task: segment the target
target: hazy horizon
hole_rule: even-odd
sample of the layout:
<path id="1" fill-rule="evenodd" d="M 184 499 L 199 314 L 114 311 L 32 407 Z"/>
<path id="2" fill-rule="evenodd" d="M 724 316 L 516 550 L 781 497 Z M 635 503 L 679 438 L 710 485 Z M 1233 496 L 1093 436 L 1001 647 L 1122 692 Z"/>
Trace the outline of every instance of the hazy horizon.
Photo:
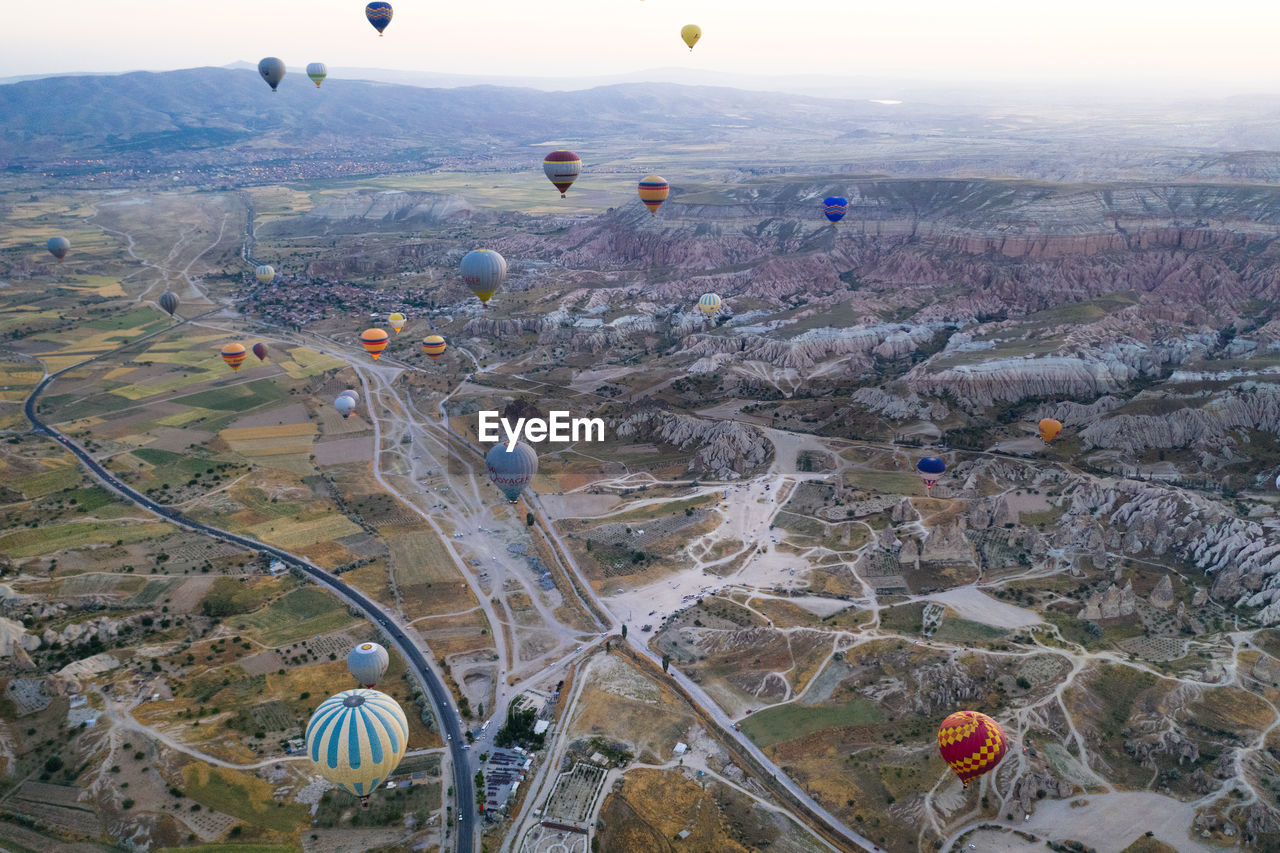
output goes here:
<path id="1" fill-rule="evenodd" d="M 676 68 L 688 73 L 865 78 L 891 85 L 1044 88 L 1055 93 L 1180 97 L 1280 91 L 1280 63 L 1275 62 L 1271 35 L 1280 23 L 1280 11 L 1240 0 L 1225 0 L 1208 20 L 1187 2 L 1115 4 L 1092 0 L 1073 5 L 1069 15 L 1001 0 L 967 5 L 925 0 L 906 8 L 865 8 L 831 0 L 794 4 L 783 17 L 764 3 L 697 0 L 676 7 L 668 0 L 629 0 L 606 7 L 594 0 L 565 0 L 550 19 L 541 6 L 494 0 L 479 18 L 469 8 L 398 3 L 392 24 L 381 39 L 364 19 L 362 2 L 280 0 L 268 5 L 242 0 L 146 15 L 154 7 L 139 0 L 67 0 L 56 26 L 36 27 L 10 10 L 0 34 L 0 77 L 174 69 L 227 64 L 273 54 L 299 70 L 309 61 L 325 61 L 329 66 L 448 75 L 549 78 L 631 75 Z M 680 42 L 679 29 L 684 23 L 699 23 L 704 37 L 692 53 Z"/>

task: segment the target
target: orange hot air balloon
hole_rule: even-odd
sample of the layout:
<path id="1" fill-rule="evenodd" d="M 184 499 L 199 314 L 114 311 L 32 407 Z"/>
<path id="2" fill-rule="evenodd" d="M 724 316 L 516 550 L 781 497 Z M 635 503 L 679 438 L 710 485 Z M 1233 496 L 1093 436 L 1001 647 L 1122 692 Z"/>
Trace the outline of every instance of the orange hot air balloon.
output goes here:
<path id="1" fill-rule="evenodd" d="M 447 346 L 445 340 L 440 335 L 434 334 L 426 337 L 422 342 L 422 349 L 432 360 L 436 360 L 446 350 Z"/>
<path id="2" fill-rule="evenodd" d="M 1007 749 L 1007 740 L 999 724 L 989 716 L 975 711 L 959 711 L 948 716 L 941 725 L 937 735 L 940 754 L 958 776 L 965 787 L 973 780 L 994 769 L 1004 757 Z"/>
<path id="3" fill-rule="evenodd" d="M 652 216 L 656 216 L 657 210 L 668 197 L 670 190 L 670 185 L 665 179 L 657 175 L 648 175 L 641 180 L 638 185 L 638 193 L 642 201 L 649 210 Z"/>
<path id="4" fill-rule="evenodd" d="M 387 347 L 389 339 L 388 333 L 384 330 L 376 328 L 371 328 L 364 331 L 361 335 L 361 343 L 376 361 L 382 351 Z"/>
<path id="5" fill-rule="evenodd" d="M 233 371 L 238 371 L 241 365 L 247 357 L 247 350 L 241 343 L 227 343 L 221 350 L 221 356 L 226 363 L 230 366 Z"/>
<path id="6" fill-rule="evenodd" d="M 1039 421 L 1038 427 L 1039 435 L 1046 445 L 1052 442 L 1061 432 L 1063 427 L 1060 421 L 1050 418 L 1045 418 Z"/>

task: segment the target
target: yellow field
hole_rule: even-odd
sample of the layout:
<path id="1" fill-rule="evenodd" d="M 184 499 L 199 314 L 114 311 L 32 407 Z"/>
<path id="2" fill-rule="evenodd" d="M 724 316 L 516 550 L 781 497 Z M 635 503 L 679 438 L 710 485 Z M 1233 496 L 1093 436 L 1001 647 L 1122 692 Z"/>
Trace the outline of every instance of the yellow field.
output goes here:
<path id="1" fill-rule="evenodd" d="M 218 411 L 197 407 L 190 407 L 183 411 L 157 419 L 155 423 L 162 426 L 178 427 L 201 418 L 217 415 Z"/>
<path id="2" fill-rule="evenodd" d="M 103 380 L 116 380 L 138 369 L 136 367 L 123 366 L 112 369 L 103 375 Z"/>
<path id="3" fill-rule="evenodd" d="M 76 279 L 59 283 L 64 287 L 79 290 L 91 291 L 104 298 L 118 298 L 127 296 L 116 277 L 107 276 L 80 275 Z"/>
<path id="4" fill-rule="evenodd" d="M 248 531 L 265 542 L 287 549 L 301 548 L 320 542 L 324 542 L 361 532 L 362 528 L 343 515 L 333 513 L 309 520 L 297 522 L 280 519 L 249 527 Z"/>
<path id="5" fill-rule="evenodd" d="M 345 367 L 345 363 L 326 355 L 304 347 L 296 347 L 288 350 L 291 360 L 303 371 L 303 376 L 310 376 L 330 370 L 339 369 Z"/>
<path id="6" fill-rule="evenodd" d="M 145 384 L 133 384 L 111 389 L 111 393 L 132 400 L 138 400 L 177 390 L 186 386 L 209 380 L 218 374 L 214 371 L 214 366 L 211 362 L 209 365 L 201 367 L 200 372 L 187 375 L 180 374 L 169 377 L 159 382 Z"/>
<path id="7" fill-rule="evenodd" d="M 316 431 L 315 425 L 310 423 L 299 423 L 253 427 L 231 428 L 222 430 L 220 434 L 223 439 L 229 442 L 308 435 L 314 435 Z"/>

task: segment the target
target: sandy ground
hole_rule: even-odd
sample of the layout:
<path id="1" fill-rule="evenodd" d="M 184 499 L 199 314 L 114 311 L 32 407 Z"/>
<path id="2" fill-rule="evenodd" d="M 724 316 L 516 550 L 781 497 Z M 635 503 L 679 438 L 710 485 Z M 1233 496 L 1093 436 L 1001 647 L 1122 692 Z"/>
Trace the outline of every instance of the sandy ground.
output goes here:
<path id="1" fill-rule="evenodd" d="M 151 431 L 153 439 L 147 443 L 146 447 L 177 452 L 186 452 L 191 445 L 201 446 L 207 444 L 214 436 L 210 432 L 194 429 L 181 429 L 169 427 L 157 427 Z"/>
<path id="2" fill-rule="evenodd" d="M 359 436 L 315 443 L 313 450 L 318 465 L 332 465 L 372 459 L 373 451 L 373 436 Z"/>
<path id="3" fill-rule="evenodd" d="M 577 493 L 565 495 L 539 495 L 539 499 L 547 515 L 553 519 L 560 519 L 570 517 L 592 517 L 606 513 L 615 508 L 622 500 L 615 494 L 601 494 L 597 495 Z"/>
<path id="4" fill-rule="evenodd" d="M 1041 619 L 1034 611 L 1005 603 L 991 597 L 971 586 L 966 586 L 923 597 L 921 600 L 935 601 L 947 605 L 963 618 L 1002 628 L 1020 628 L 1042 623 Z"/>
<path id="5" fill-rule="evenodd" d="M 1155 837 L 1183 853 L 1219 851 L 1221 849 L 1192 837 L 1188 834 L 1195 815 L 1194 806 L 1163 795 L 1147 792 L 1119 792 L 1095 795 L 1068 800 L 1046 800 L 1038 802 L 1034 815 L 1021 828 L 1043 837 L 1078 840 L 1101 851 L 1120 850 L 1148 831 L 1152 831 Z M 1073 808 L 1070 803 L 1086 802 L 1084 806 Z"/>
<path id="6" fill-rule="evenodd" d="M 241 428 L 272 426 L 286 424 L 294 424 L 309 423 L 311 418 L 305 406 L 299 402 L 291 405 L 274 408 L 242 417 L 230 424 L 228 428 L 234 429 Z"/>

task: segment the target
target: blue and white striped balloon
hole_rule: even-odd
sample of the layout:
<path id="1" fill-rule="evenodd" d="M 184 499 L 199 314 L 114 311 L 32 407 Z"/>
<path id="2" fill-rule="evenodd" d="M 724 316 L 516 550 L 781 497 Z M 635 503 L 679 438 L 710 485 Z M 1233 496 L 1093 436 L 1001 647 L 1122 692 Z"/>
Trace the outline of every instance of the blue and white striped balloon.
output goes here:
<path id="1" fill-rule="evenodd" d="M 323 777 L 364 801 L 399 764 L 407 749 L 408 725 L 404 712 L 395 700 L 381 692 L 368 689 L 353 689 L 332 696 L 318 707 L 308 723 L 305 734 L 307 756 Z"/>

